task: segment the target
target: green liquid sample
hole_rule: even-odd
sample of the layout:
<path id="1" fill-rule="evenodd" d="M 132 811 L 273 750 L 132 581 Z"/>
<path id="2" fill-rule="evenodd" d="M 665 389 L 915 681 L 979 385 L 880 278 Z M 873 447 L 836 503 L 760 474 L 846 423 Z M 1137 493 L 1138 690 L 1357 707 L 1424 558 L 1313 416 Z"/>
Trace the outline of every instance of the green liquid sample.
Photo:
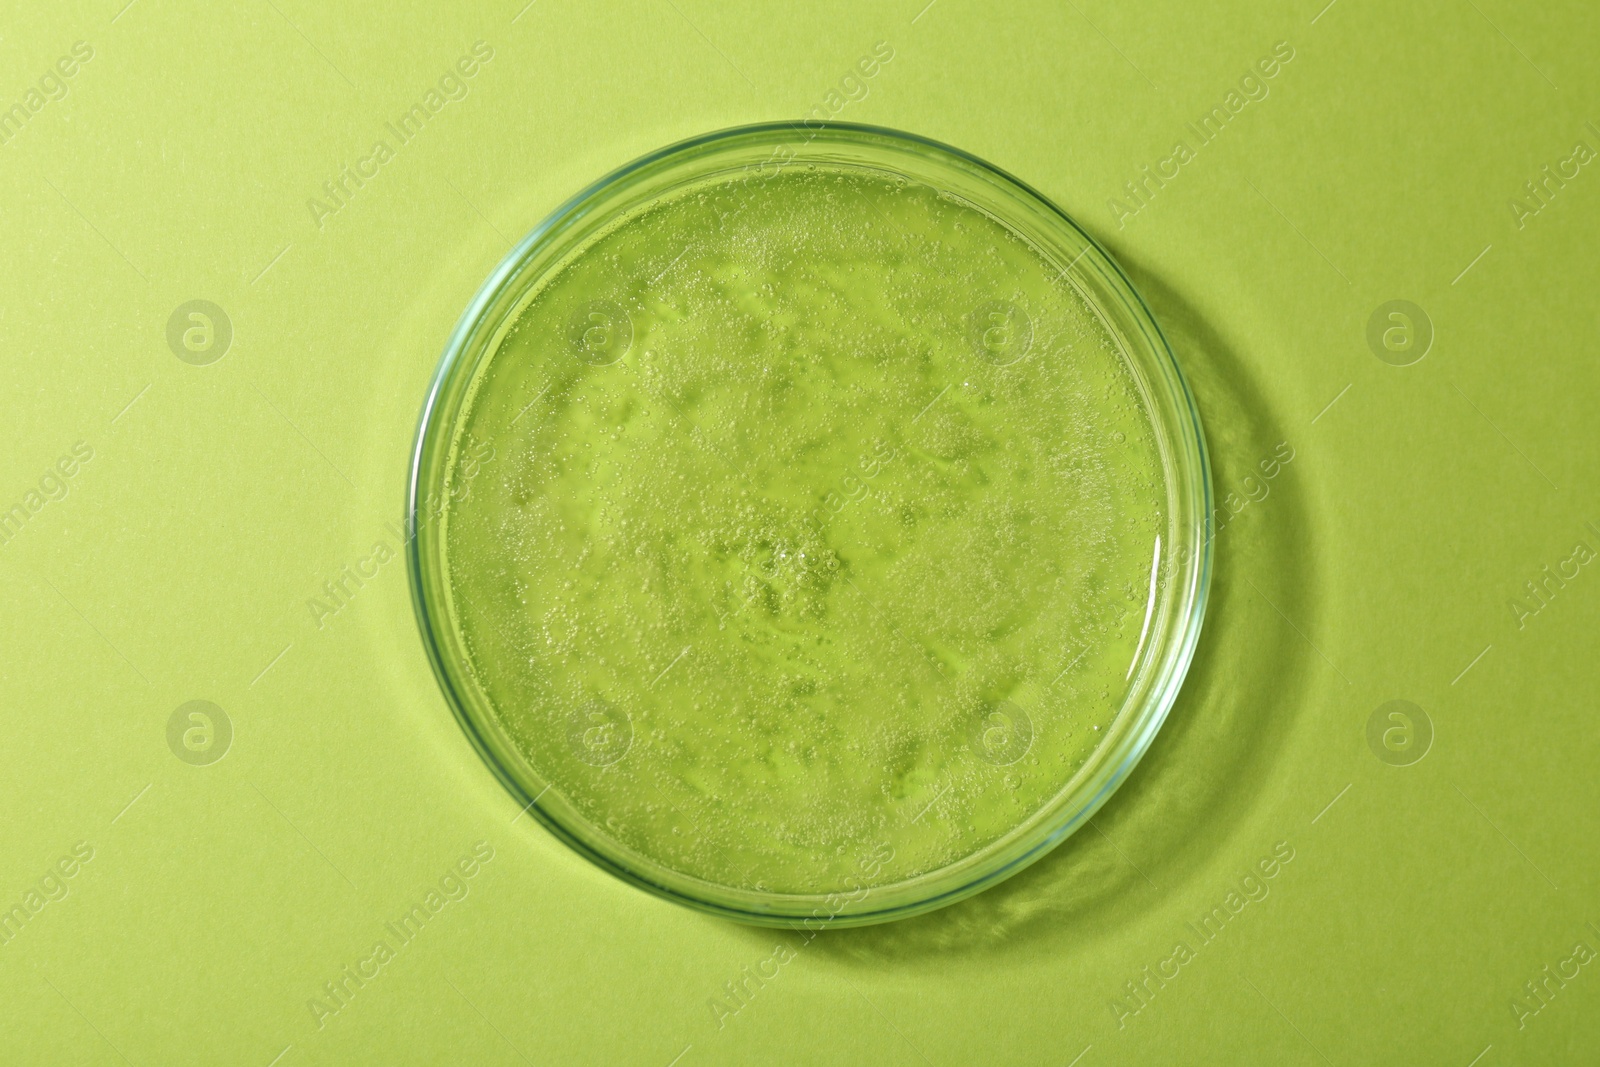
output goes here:
<path id="1" fill-rule="evenodd" d="M 1148 412 L 1117 344 L 1062 269 L 986 213 L 932 188 L 863 169 L 795 166 L 765 179 L 723 179 L 656 203 L 599 235 L 539 285 L 475 382 L 458 440 L 444 528 L 449 592 L 473 673 L 507 734 L 541 776 L 601 832 L 661 864 L 721 885 L 777 892 L 826 892 L 900 881 L 959 861 L 1004 837 L 1057 795 L 1095 749 L 1121 704 L 1146 627 L 1157 535 L 1164 529 L 1165 483 Z"/>

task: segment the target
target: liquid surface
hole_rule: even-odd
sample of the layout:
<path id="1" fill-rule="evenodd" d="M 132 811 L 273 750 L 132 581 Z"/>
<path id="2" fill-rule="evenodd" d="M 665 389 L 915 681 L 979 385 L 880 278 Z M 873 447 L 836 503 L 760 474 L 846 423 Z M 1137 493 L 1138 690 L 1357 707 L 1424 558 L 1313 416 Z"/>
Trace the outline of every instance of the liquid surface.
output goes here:
<path id="1" fill-rule="evenodd" d="M 733 180 L 660 202 L 595 240 L 541 284 L 479 378 L 461 423 L 444 530 L 449 594 L 473 673 L 507 734 L 552 789 L 602 833 L 666 866 L 725 886 L 781 892 L 828 892 L 891 883 L 959 861 L 1013 830 L 1059 793 L 1095 749 L 1120 706 L 1145 627 L 1166 490 L 1149 418 L 1117 346 L 1061 269 L 985 213 L 927 187 L 868 171 L 793 168 L 762 180 Z"/>

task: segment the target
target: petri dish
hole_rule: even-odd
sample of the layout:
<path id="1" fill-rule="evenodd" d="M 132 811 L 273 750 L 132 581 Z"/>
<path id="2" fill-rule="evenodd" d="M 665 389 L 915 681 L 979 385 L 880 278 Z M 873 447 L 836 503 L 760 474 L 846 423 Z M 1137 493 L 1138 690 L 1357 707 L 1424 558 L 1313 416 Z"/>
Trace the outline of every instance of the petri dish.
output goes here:
<path id="1" fill-rule="evenodd" d="M 420 631 L 445 695 L 467 735 L 518 805 L 599 867 L 662 897 L 748 923 L 855 925 L 908 916 L 961 899 L 1021 869 L 1080 827 L 1134 768 L 1170 709 L 1200 633 L 1209 574 L 1210 484 L 1203 436 L 1192 398 L 1153 317 L 1108 254 L 1041 194 L 972 155 L 907 133 L 864 126 L 777 124 L 735 128 L 677 144 L 635 161 L 585 189 L 533 230 L 488 278 L 451 335 L 424 405 L 409 478 L 409 564 Z"/>

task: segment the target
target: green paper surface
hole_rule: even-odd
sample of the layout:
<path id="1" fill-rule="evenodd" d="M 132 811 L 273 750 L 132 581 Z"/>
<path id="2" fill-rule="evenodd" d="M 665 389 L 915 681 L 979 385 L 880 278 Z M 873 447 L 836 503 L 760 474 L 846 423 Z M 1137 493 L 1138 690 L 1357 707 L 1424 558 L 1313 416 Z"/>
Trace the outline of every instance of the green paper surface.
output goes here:
<path id="1" fill-rule="evenodd" d="M 1598 11 L 1581 3 L 1267 4 L 776 5 L 511 3 L 370 9 L 284 0 L 234 6 L 115 1 L 14 9 L 0 27 L 0 299 L 8 446 L 0 456 L 0 658 L 7 720 L 0 909 L 0 1063 L 893 1063 L 1581 1063 L 1600 1041 L 1593 638 L 1600 611 L 1595 265 L 1600 215 Z M 984 156 L 1059 203 L 1117 256 L 1167 332 L 1203 411 L 1220 508 L 1209 614 L 1189 680 L 1147 758 L 1089 827 L 1022 875 L 952 908 L 902 923 L 816 936 L 740 927 L 657 900 L 593 868 L 518 811 L 460 733 L 422 653 L 399 549 L 407 458 L 426 386 L 456 317 L 511 245 L 573 192 L 640 154 L 716 127 L 810 114 L 906 129 Z M 310 607 L 335 582 L 345 591 L 332 614 Z"/>

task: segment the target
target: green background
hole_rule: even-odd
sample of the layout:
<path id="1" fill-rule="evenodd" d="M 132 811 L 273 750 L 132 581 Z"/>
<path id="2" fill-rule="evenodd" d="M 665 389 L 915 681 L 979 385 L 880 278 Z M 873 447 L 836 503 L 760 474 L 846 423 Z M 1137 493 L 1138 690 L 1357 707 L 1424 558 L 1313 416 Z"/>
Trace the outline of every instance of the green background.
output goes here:
<path id="1" fill-rule="evenodd" d="M 276 0 L 231 5 L 112 0 L 11 9 L 0 24 L 0 109 L 21 101 L 80 40 L 94 55 L 0 147 L 0 316 L 7 420 L 0 503 L 28 516 L 0 549 L 0 675 L 6 719 L 0 907 L 18 906 L 80 841 L 94 853 L 0 948 L 0 1060 L 9 1063 L 930 1063 L 1571 1063 L 1590 1058 L 1600 1035 L 1600 976 L 1573 946 L 1600 947 L 1593 684 L 1600 581 L 1584 563 L 1539 606 L 1523 585 L 1600 543 L 1594 420 L 1600 177 L 1587 165 L 1519 219 L 1509 202 L 1581 142 L 1600 149 L 1600 7 L 1484 0 L 1186 5 L 912 3 L 714 6 L 704 0 L 356 7 Z M 1286 441 L 1295 458 L 1220 530 L 1210 612 L 1190 680 L 1145 762 L 1090 827 L 1018 878 L 921 920 L 816 937 L 739 927 L 660 902 L 589 867 L 516 809 L 465 742 L 439 694 L 414 628 L 403 561 L 388 561 L 320 628 L 306 601 L 393 536 L 422 392 L 458 313 L 512 243 L 577 188 L 645 151 L 716 127 L 806 114 L 881 40 L 895 52 L 836 117 L 907 129 L 981 154 L 1049 195 L 1109 246 L 1153 306 L 1200 398 L 1220 497 Z M 452 101 L 319 228 L 307 204 L 480 39 L 495 53 Z M 322 1027 L 307 1006 L 481 840 L 495 858 Z M 1295 57 L 1133 217 L 1106 205 L 1159 159 L 1282 40 Z M 1395 298 L 1423 307 L 1436 336 L 1422 361 L 1394 367 L 1368 347 L 1368 318 Z M 168 748 L 167 720 L 188 700 L 214 701 L 234 727 L 225 759 L 195 767 Z M 195 298 L 222 306 L 234 333 L 222 359 L 196 367 L 168 348 L 167 318 Z M 1367 741 L 1369 716 L 1395 698 L 1420 706 L 1436 736 L 1420 762 L 1392 766 Z M 1203 947 L 1191 928 L 1276 847 L 1294 858 Z M 710 1003 L 782 944 L 787 962 L 731 1016 Z M 1194 956 L 1141 1002 L 1125 992 L 1182 939 Z M 94 456 L 58 484 L 48 473 L 81 440 Z"/>

